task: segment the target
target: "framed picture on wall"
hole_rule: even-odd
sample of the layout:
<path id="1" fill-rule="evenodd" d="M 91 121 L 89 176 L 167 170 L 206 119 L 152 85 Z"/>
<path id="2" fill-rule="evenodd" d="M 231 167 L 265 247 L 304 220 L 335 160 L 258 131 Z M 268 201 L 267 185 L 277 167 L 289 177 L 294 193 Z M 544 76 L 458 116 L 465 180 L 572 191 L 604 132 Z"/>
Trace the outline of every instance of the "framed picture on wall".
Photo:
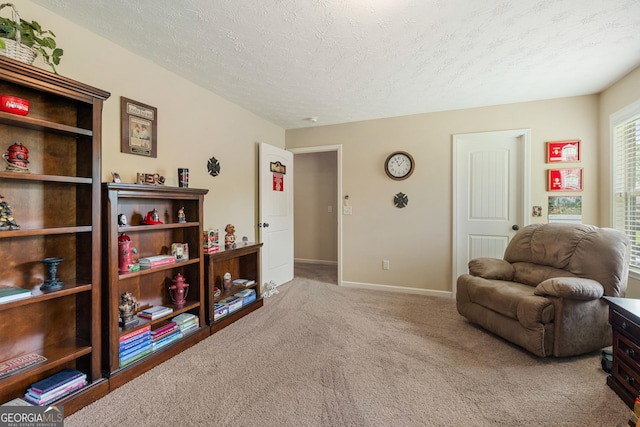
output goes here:
<path id="1" fill-rule="evenodd" d="M 581 140 L 568 140 L 566 141 L 559 141 L 547 142 L 546 151 L 546 163 L 563 162 L 579 162 L 581 153 L 580 146 Z"/>
<path id="2" fill-rule="evenodd" d="M 548 169 L 547 191 L 582 191 L 583 187 L 583 168 L 568 168 L 566 169 Z"/>
<path id="3" fill-rule="evenodd" d="M 122 133 L 121 152 L 157 158 L 157 108 L 123 97 L 121 97 L 121 129 Z"/>

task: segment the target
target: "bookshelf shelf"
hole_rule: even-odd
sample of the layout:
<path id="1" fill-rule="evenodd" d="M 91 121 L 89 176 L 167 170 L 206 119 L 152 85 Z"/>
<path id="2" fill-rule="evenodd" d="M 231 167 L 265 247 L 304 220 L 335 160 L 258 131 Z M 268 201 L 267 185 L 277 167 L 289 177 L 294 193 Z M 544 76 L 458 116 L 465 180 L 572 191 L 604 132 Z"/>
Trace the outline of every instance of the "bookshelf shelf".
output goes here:
<path id="1" fill-rule="evenodd" d="M 109 380 L 110 389 L 116 388 L 210 335 L 210 330 L 205 321 L 203 246 L 203 229 L 202 224 L 204 196 L 209 190 L 201 189 L 168 187 L 139 184 L 104 183 L 102 187 L 103 219 L 103 238 L 105 245 L 103 252 L 102 324 L 103 332 L 103 345 L 102 370 Z M 200 326 L 180 338 L 122 367 L 120 357 L 120 343 L 124 338 L 150 327 L 152 331 L 165 325 L 181 313 L 188 313 L 198 317 Z M 119 273 L 118 238 L 121 233 L 128 235 L 140 258 L 166 254 L 173 243 L 187 243 L 189 250 L 189 259 L 171 264 L 130 273 Z M 119 307 L 121 295 L 126 292 L 132 293 L 140 305 L 137 312 L 152 306 L 162 306 L 174 308 L 172 313 L 152 320 L 136 316 L 138 323 L 128 327 L 119 326 Z M 189 285 L 186 303 L 180 307 L 173 303 L 168 289 L 177 273 L 182 274 Z M 164 224 L 146 225 L 142 223 L 146 213 L 156 208 Z M 178 223 L 178 210 L 183 207 L 187 217 L 187 223 Z M 118 226 L 117 219 L 119 214 L 125 214 L 128 220 L 128 226 Z"/>
<path id="2" fill-rule="evenodd" d="M 99 255 L 101 246 L 100 233 L 100 194 L 102 106 L 109 93 L 73 80 L 0 56 L 0 92 L 27 99 L 32 103 L 28 116 L 18 116 L 0 111 L 0 142 L 5 148 L 17 141 L 29 149 L 29 174 L 0 170 L 0 193 L 13 208 L 13 216 L 21 229 L 0 232 L 0 252 L 3 256 L 0 272 L 4 284 L 31 290 L 33 294 L 28 298 L 0 304 L 0 327 L 3 331 L 0 347 L 0 362 L 32 353 L 43 355 L 47 360 L 0 378 L 0 403 L 22 396 L 30 385 L 66 368 L 78 369 L 87 375 L 88 386 L 66 397 L 63 404 L 66 416 L 109 392 L 104 386 L 100 364 L 100 280 Z M 64 288 L 43 293 L 39 287 L 47 277 L 46 266 L 39 261 L 47 257 L 65 258 L 58 268 L 58 279 L 64 282 Z"/>

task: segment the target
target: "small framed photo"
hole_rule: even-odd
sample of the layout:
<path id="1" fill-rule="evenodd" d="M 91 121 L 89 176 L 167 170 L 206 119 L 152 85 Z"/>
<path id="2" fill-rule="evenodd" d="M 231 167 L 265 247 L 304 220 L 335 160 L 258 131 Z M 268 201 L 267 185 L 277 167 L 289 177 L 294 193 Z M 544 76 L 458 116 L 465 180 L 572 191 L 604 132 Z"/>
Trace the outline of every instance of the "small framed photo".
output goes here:
<path id="1" fill-rule="evenodd" d="M 546 151 L 546 163 L 563 162 L 579 162 L 581 159 L 580 140 L 569 140 L 565 141 L 559 141 L 547 142 Z"/>
<path id="2" fill-rule="evenodd" d="M 157 158 L 157 108 L 123 97 L 121 97 L 121 152 L 125 153 L 145 156 L 153 158 Z"/>
<path id="3" fill-rule="evenodd" d="M 547 191 L 583 191 L 583 168 L 568 168 L 566 169 L 548 169 Z"/>

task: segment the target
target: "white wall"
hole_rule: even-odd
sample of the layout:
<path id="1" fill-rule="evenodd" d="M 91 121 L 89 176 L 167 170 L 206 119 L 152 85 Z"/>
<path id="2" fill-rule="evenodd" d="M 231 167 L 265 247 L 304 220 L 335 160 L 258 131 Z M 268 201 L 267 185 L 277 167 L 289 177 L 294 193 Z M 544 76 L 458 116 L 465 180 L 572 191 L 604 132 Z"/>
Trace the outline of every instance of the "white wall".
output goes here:
<path id="1" fill-rule="evenodd" d="M 177 167 L 190 168 L 190 187 L 210 189 L 205 199 L 205 228 L 218 228 L 222 230 L 227 223 L 234 223 L 237 236 L 248 236 L 251 241 L 257 238 L 257 141 L 284 148 L 284 130 L 246 110 L 171 73 L 153 63 L 110 42 L 28 1 L 23 1 L 16 5 L 24 19 L 38 21 L 44 28 L 54 30 L 59 47 L 64 48 L 64 55 L 58 70 L 59 74 L 111 92 L 111 97 L 105 103 L 103 117 L 102 180 L 111 181 L 110 171 L 120 172 L 123 182 L 135 182 L 136 172 L 157 172 L 167 178 L 166 185 L 177 186 Z M 120 100 L 121 96 L 158 108 L 158 154 L 156 158 L 120 153 Z M 213 155 L 221 162 L 221 175 L 215 178 L 208 175 L 205 162 Z M 37 60 L 35 66 L 47 67 Z"/>

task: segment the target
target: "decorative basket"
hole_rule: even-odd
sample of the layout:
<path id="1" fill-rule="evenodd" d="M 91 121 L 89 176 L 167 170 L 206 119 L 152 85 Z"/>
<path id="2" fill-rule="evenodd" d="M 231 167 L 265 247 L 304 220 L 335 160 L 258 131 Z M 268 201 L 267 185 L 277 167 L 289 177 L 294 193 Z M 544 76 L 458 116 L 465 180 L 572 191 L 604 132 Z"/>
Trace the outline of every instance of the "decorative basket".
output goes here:
<path id="1" fill-rule="evenodd" d="M 21 19 L 15 6 L 9 2 L 4 4 L 0 5 L 0 10 L 7 6 L 12 8 L 15 16 L 14 20 L 16 23 L 16 40 L 1 38 L 6 45 L 5 49 L 0 48 L 0 56 L 5 56 L 30 65 L 33 63 L 38 53 L 38 51 L 28 46 L 21 43 L 21 33 L 19 29 L 20 27 Z"/>

